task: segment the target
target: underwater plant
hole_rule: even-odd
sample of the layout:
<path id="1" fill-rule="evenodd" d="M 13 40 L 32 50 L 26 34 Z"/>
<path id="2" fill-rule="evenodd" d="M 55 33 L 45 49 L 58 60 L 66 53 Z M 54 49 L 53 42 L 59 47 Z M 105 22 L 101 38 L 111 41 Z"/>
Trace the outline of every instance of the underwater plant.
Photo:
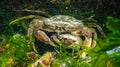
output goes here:
<path id="1" fill-rule="evenodd" d="M 120 53 L 120 49 L 116 47 L 119 47 L 120 45 L 120 34 L 119 36 L 120 30 L 119 25 L 120 27 L 119 22 L 120 20 L 114 17 L 111 17 L 109 16 L 106 22 L 106 26 L 111 32 L 106 35 L 108 36 L 104 39 L 98 39 L 97 42 L 97 46 L 95 48 L 88 50 L 88 54 L 91 56 L 92 60 L 92 67 L 119 67 L 120 59 L 120 58 L 117 57 L 120 56 L 119 51 Z M 116 51 L 115 51 L 111 49 L 115 49 L 116 48 Z"/>
<path id="2" fill-rule="evenodd" d="M 10 66 L 9 67 L 13 66 L 11 67 L 16 66 L 25 66 L 27 64 L 29 63 L 27 62 L 31 62 L 33 60 L 30 61 L 30 59 L 28 59 L 26 55 L 27 53 L 32 51 L 31 47 L 28 43 L 28 39 L 27 41 L 24 36 L 19 34 L 15 34 L 12 36 L 8 37 L 8 39 L 6 43 L 5 45 L 4 43 L 4 51 L 0 53 L 0 67 Z"/>

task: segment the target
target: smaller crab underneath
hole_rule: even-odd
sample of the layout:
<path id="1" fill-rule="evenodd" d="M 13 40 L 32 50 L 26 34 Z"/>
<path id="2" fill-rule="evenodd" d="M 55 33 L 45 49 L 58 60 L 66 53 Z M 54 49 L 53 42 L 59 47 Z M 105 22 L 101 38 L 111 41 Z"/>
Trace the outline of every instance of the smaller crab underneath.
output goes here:
<path id="1" fill-rule="evenodd" d="M 78 44 L 81 39 L 80 37 L 82 36 L 84 37 L 83 44 L 84 45 L 90 47 L 95 46 L 96 44 L 97 35 L 95 29 L 94 31 L 93 27 L 97 27 L 100 32 L 102 36 L 105 36 L 104 32 L 102 31 L 101 27 L 100 27 L 97 25 L 91 25 L 85 26 L 83 22 L 80 20 L 75 19 L 74 17 L 63 15 L 56 15 L 49 18 L 42 17 L 40 16 L 30 15 L 28 16 L 19 18 L 11 22 L 10 24 L 14 24 L 15 22 L 20 21 L 24 19 L 26 20 L 27 19 L 34 18 L 30 24 L 29 26 L 28 33 L 28 37 L 30 37 L 31 38 L 34 33 L 35 36 L 38 40 L 47 44 L 49 44 L 54 47 L 58 46 L 56 44 L 56 43 L 59 44 L 60 42 L 60 41 L 65 44 L 71 45 L 72 44 L 76 44 L 76 43 Z M 53 32 L 51 33 L 55 33 L 51 36 L 48 36 L 50 35 L 46 33 L 48 32 L 49 33 Z M 71 42 L 73 43 L 70 43 Z"/>

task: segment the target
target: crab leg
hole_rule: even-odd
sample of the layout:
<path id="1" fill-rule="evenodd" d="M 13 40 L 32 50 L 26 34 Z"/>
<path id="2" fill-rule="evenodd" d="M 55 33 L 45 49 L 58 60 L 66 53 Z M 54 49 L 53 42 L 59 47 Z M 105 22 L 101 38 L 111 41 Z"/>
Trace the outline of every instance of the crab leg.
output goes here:
<path id="1" fill-rule="evenodd" d="M 92 42 L 91 46 L 93 49 L 96 45 L 97 34 L 95 30 L 96 29 L 91 28 L 91 31 L 93 35 L 92 36 Z"/>
<path id="2" fill-rule="evenodd" d="M 54 41 L 58 44 L 60 44 L 60 40 L 56 37 L 58 36 L 52 35 L 51 37 L 53 40 Z"/>
<path id="3" fill-rule="evenodd" d="M 50 44 L 51 46 L 56 47 L 56 46 L 49 38 L 43 31 L 38 30 L 38 31 L 35 32 L 35 37 L 42 42 L 45 42 L 46 44 Z"/>
<path id="4" fill-rule="evenodd" d="M 96 27 L 102 36 L 102 38 L 105 38 L 106 36 L 104 32 L 100 26 L 95 23 L 90 23 L 89 22 L 88 27 Z"/>
<path id="5" fill-rule="evenodd" d="M 9 23 L 11 25 L 15 24 L 21 21 L 28 20 L 26 19 L 31 19 L 36 18 L 41 16 L 33 15 L 29 15 L 27 16 L 21 17 L 14 20 Z"/>
<path id="6" fill-rule="evenodd" d="M 83 45 L 89 47 L 91 47 L 92 43 L 92 38 L 87 38 L 86 36 L 83 44 Z"/>

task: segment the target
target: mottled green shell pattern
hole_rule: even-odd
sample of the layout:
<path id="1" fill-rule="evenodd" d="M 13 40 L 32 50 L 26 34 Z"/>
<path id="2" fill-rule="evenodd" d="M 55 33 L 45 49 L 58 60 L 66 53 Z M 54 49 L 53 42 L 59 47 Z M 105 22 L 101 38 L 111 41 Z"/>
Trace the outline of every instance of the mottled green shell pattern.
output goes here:
<path id="1" fill-rule="evenodd" d="M 46 18 L 43 20 L 46 25 L 54 27 L 59 27 L 70 28 L 68 27 L 72 28 L 75 28 L 83 26 L 83 23 L 79 20 L 75 19 L 74 17 L 63 15 L 56 15 L 49 18 Z"/>

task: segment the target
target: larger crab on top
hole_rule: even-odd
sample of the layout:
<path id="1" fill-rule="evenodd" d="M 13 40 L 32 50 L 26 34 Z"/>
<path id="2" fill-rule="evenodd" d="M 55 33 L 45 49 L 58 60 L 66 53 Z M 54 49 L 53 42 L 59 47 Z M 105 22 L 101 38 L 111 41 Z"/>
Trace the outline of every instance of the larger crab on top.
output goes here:
<path id="1" fill-rule="evenodd" d="M 82 36 L 85 38 L 81 40 L 84 42 L 82 44 L 90 47 L 93 46 L 95 46 L 96 42 L 95 40 L 97 37 L 96 31 L 91 28 L 93 27 L 97 27 L 99 31 L 100 31 L 103 36 L 105 36 L 101 28 L 96 25 L 85 26 L 83 22 L 74 18 L 74 17 L 63 15 L 56 15 L 49 18 L 42 17 L 40 16 L 31 15 L 23 17 L 22 17 L 15 20 L 10 23 L 10 24 L 14 24 L 15 22 L 20 21 L 24 19 L 27 19 L 34 18 L 30 24 L 29 27 L 28 32 L 28 36 L 30 37 L 34 34 L 37 39 L 42 42 L 49 44 L 54 47 L 58 46 L 54 44 L 59 44 L 61 42 L 67 45 L 69 46 L 67 47 L 71 47 L 72 44 L 76 44 L 78 45 L 80 44 L 81 36 Z M 48 33 L 50 32 L 54 33 L 54 34 L 50 36 L 49 37 L 47 33 Z"/>

